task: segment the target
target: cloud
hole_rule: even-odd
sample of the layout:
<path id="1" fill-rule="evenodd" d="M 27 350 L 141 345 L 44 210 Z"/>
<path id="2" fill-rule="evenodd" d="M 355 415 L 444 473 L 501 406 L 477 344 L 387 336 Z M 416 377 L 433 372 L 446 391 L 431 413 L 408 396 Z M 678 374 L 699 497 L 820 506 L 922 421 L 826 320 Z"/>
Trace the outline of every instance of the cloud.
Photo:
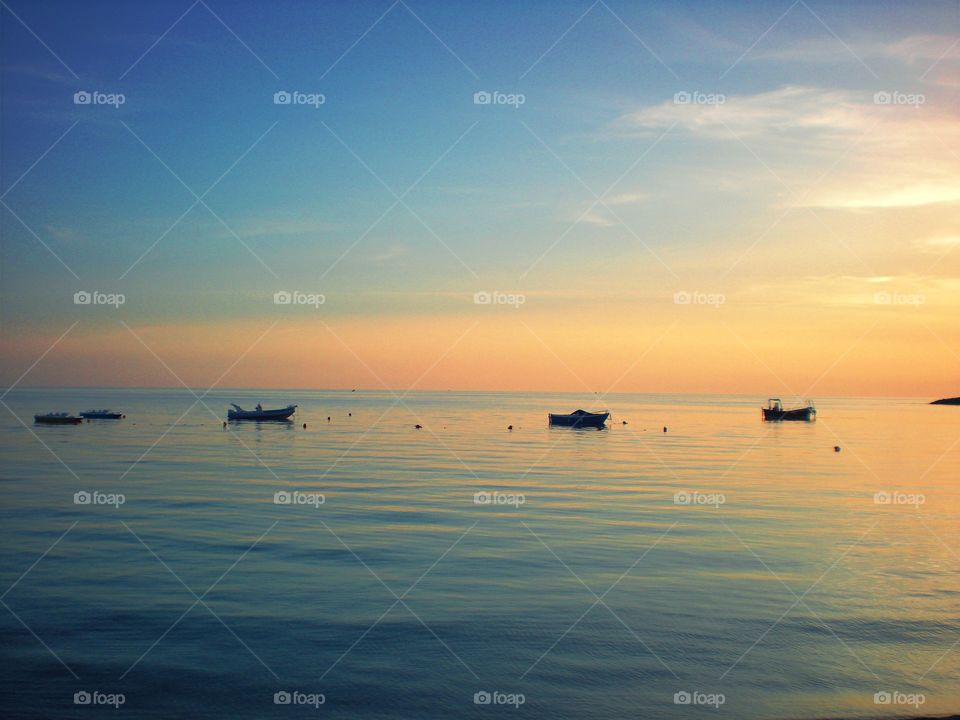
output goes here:
<path id="1" fill-rule="evenodd" d="M 612 123 L 614 131 L 628 135 L 648 135 L 674 127 L 706 142 L 721 142 L 752 156 L 758 169 L 769 169 L 758 181 L 769 185 L 773 174 L 793 191 L 787 205 L 841 208 L 885 208 L 912 207 L 960 201 L 960 127 L 954 106 L 941 106 L 925 97 L 894 94 L 894 100 L 866 91 L 835 90 L 800 86 L 785 86 L 774 90 L 750 95 L 727 96 L 723 105 L 680 104 L 670 100 L 625 114 Z M 697 160 L 698 168 L 710 165 L 700 156 Z"/>
<path id="2" fill-rule="evenodd" d="M 891 59 L 910 64 L 929 63 L 936 61 L 960 60 L 960 46 L 955 35 L 939 34 L 916 34 L 892 41 L 866 38 L 846 42 L 846 46 L 831 36 L 804 39 L 792 44 L 766 48 L 756 48 L 745 57 L 744 61 L 767 61 L 772 60 L 816 64 L 834 64 L 853 60 L 857 57 L 865 59 Z"/>
<path id="3" fill-rule="evenodd" d="M 287 235 L 313 235 L 331 231 L 337 229 L 337 225 L 317 218 L 290 214 L 271 214 L 271 215 L 247 219 L 234 228 L 240 237 L 253 237 Z"/>
<path id="4" fill-rule="evenodd" d="M 632 205 L 644 203 L 650 199 L 650 194 L 641 192 L 630 192 L 626 193 L 622 193 L 606 197 L 603 201 L 606 205 Z"/>

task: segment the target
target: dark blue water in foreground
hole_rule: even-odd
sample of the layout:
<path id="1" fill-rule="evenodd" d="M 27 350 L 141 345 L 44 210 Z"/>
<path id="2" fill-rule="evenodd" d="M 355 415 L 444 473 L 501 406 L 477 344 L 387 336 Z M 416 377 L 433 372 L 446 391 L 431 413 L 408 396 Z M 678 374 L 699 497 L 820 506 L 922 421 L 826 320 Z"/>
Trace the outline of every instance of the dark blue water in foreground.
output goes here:
<path id="1" fill-rule="evenodd" d="M 916 401 L 824 400 L 817 424 L 762 424 L 758 397 L 611 396 L 614 423 L 605 432 L 548 429 L 546 411 L 572 410 L 589 402 L 578 396 L 415 393 L 398 402 L 390 393 L 212 392 L 200 404 L 186 391 L 16 390 L 6 397 L 2 426 L 0 605 L 0 713 L 3 717 L 382 718 L 514 717 L 543 718 L 790 718 L 943 715 L 960 709 L 960 497 L 958 487 L 960 408 L 930 407 Z M 259 398 L 266 405 L 300 403 L 296 424 L 220 426 L 229 400 L 253 406 Z M 34 411 L 121 408 L 128 418 L 73 427 L 34 427 Z M 82 491 L 104 504 L 77 504 Z M 87 692 L 92 704 L 75 704 L 75 694 Z M 286 692 L 292 703 L 276 704 L 274 694 Z M 281 491 L 297 501 L 276 504 Z"/>

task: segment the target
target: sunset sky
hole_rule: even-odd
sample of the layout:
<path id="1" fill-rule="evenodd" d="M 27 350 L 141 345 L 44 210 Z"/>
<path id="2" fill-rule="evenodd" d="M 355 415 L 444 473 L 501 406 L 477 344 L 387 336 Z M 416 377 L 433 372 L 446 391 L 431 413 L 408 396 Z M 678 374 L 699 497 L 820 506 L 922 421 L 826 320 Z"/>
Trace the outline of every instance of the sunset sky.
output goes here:
<path id="1" fill-rule="evenodd" d="M 530 2 L 522 5 L 409 0 L 345 3 L 143 2 L 98 5 L 10 0 L 0 9 L 2 40 L 0 374 L 3 385 L 357 388 L 755 393 L 762 396 L 899 395 L 933 398 L 960 394 L 960 6 L 957 2 Z M 75 304 L 75 292 L 123 294 L 122 306 Z M 77 92 L 123 94 L 123 104 L 75 104 Z M 275 292 L 323 295 L 323 304 L 277 305 Z M 301 103 L 275 104 L 277 92 L 301 93 Z M 476 303 L 481 292 L 515 302 Z M 474 103 L 482 91 L 506 102 Z"/>

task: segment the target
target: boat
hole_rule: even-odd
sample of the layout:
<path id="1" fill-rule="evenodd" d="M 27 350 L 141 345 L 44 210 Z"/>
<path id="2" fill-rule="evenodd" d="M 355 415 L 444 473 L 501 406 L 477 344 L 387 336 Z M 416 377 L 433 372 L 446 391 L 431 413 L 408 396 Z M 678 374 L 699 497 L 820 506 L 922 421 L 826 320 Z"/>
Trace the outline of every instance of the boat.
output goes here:
<path id="1" fill-rule="evenodd" d="M 86 419 L 120 419 L 123 417 L 122 413 L 114 412 L 107 409 L 100 409 L 98 410 L 94 410 L 84 411 L 79 413 L 80 417 Z"/>
<path id="2" fill-rule="evenodd" d="M 284 421 L 289 419 L 291 415 L 295 412 L 298 406 L 294 404 L 288 406 L 284 408 L 278 409 L 265 410 L 259 405 L 253 410 L 246 410 L 231 402 L 232 409 L 228 411 L 228 420 L 274 421 Z"/>
<path id="3" fill-rule="evenodd" d="M 603 427 L 610 414 L 609 412 L 599 413 L 593 413 L 579 409 L 569 414 L 549 414 L 549 424 L 553 425 L 571 427 L 583 427 L 598 428 Z"/>
<path id="4" fill-rule="evenodd" d="M 780 398 L 769 398 L 767 408 L 762 408 L 763 421 L 812 421 L 816 419 L 816 409 L 812 401 L 807 401 L 808 405 L 799 408 L 785 409 Z"/>
<path id="5" fill-rule="evenodd" d="M 62 425 L 73 425 L 80 424 L 84 421 L 81 417 L 73 416 L 66 412 L 56 413 L 51 412 L 44 414 L 35 414 L 34 419 L 35 423 L 41 424 Z"/>

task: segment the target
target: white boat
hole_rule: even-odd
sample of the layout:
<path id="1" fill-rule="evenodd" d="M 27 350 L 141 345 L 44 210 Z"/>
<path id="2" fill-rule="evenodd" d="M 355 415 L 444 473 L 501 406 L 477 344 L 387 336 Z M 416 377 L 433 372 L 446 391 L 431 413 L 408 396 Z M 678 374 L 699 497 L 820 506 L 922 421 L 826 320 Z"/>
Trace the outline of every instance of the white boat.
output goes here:
<path id="1" fill-rule="evenodd" d="M 259 405 L 253 410 L 246 410 L 235 404 L 231 403 L 232 409 L 228 411 L 228 420 L 274 421 L 286 421 L 295 412 L 298 406 L 294 404 L 288 406 L 284 408 L 278 409 L 265 410 Z"/>

